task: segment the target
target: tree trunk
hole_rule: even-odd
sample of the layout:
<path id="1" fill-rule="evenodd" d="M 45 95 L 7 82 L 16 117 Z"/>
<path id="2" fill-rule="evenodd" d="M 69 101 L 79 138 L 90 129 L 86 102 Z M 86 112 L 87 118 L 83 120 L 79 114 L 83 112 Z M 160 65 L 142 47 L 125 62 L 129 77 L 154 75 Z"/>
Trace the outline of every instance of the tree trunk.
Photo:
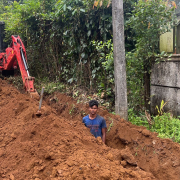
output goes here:
<path id="1" fill-rule="evenodd" d="M 126 75 L 126 71 L 125 52 L 124 31 L 124 25 L 123 6 L 123 0 L 113 0 L 112 3 L 112 7 L 113 27 L 113 34 L 114 54 L 114 66 L 115 86 L 115 110 L 116 114 L 118 114 L 123 118 L 126 120 L 128 120 L 128 114 L 127 109 L 128 111 L 127 102 L 127 90 Z"/>
<path id="2" fill-rule="evenodd" d="M 150 72 L 148 72 L 148 69 L 145 65 L 144 69 L 144 73 L 145 71 L 144 76 L 144 96 L 145 108 L 150 111 Z"/>

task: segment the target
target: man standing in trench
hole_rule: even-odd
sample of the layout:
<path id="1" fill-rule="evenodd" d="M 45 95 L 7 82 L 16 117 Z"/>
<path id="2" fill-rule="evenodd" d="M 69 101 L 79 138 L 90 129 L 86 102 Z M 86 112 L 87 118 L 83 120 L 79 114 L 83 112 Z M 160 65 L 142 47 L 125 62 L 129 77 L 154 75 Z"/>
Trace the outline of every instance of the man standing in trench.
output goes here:
<path id="1" fill-rule="evenodd" d="M 89 103 L 89 115 L 88 115 L 84 117 L 83 118 L 83 123 L 84 123 L 86 127 L 90 128 L 90 131 L 96 138 L 100 136 L 101 137 L 103 142 L 105 143 L 106 137 L 106 132 L 107 128 L 105 119 L 97 114 L 98 108 L 98 102 L 95 100 L 91 100 Z"/>

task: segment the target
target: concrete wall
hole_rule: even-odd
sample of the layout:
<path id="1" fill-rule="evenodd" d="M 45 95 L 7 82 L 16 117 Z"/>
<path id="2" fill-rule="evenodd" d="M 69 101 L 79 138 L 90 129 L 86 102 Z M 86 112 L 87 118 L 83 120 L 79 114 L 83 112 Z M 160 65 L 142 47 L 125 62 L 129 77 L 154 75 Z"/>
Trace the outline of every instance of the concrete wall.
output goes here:
<path id="1" fill-rule="evenodd" d="M 171 32 L 167 32 L 161 35 L 160 38 L 160 50 L 161 52 L 164 51 L 168 53 L 172 53 L 173 51 L 173 29 L 171 29 Z"/>
<path id="2" fill-rule="evenodd" d="M 156 105 L 160 106 L 161 101 L 163 100 L 167 103 L 164 108 L 166 112 L 168 111 L 172 113 L 172 114 L 176 116 L 180 116 L 180 54 L 175 54 L 169 59 L 171 60 L 167 60 L 167 58 L 163 59 L 166 61 L 160 61 L 158 64 L 154 64 L 152 68 L 151 79 L 151 113 L 156 114 L 158 110 L 155 110 Z"/>

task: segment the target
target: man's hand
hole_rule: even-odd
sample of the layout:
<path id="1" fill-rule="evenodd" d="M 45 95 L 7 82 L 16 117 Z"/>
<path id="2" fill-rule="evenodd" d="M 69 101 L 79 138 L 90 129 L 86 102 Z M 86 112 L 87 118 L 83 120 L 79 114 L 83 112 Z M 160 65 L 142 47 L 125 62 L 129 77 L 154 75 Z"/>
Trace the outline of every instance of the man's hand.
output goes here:
<path id="1" fill-rule="evenodd" d="M 106 134 L 107 128 L 102 128 L 102 140 L 104 143 L 105 145 L 106 138 Z"/>

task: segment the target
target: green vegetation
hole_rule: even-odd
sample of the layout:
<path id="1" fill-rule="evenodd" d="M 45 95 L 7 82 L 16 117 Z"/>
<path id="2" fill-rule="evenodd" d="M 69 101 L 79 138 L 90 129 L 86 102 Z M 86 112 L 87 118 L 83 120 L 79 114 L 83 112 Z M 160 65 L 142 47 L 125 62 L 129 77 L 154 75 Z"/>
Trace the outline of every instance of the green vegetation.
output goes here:
<path id="1" fill-rule="evenodd" d="M 37 90 L 39 93 L 40 95 L 41 87 L 45 87 L 44 92 L 46 94 L 51 94 L 56 91 L 63 92 L 65 91 L 65 85 L 62 83 L 58 81 L 51 82 L 49 81 L 45 78 L 46 79 L 40 79 L 35 81 L 35 86 Z"/>
<path id="2" fill-rule="evenodd" d="M 180 130 L 179 132 L 180 126 L 180 120 L 177 118 L 172 117 L 170 113 L 163 113 L 160 117 L 159 115 L 152 117 L 153 120 L 151 128 L 150 129 L 149 124 L 147 120 L 145 115 L 142 114 L 138 116 L 134 114 L 132 109 L 130 109 L 129 112 L 129 121 L 133 124 L 140 126 L 144 126 L 148 129 L 153 132 L 157 132 L 159 137 L 162 138 L 169 138 L 176 142 L 180 143 Z"/>
<path id="3" fill-rule="evenodd" d="M 162 116 L 164 111 L 163 110 L 164 106 L 168 103 L 163 101 L 165 100 L 162 100 L 159 108 L 156 104 L 156 108 L 158 112 L 159 117 L 161 114 Z"/>
<path id="4" fill-rule="evenodd" d="M 23 86 L 22 77 L 18 76 L 19 77 L 14 77 L 12 76 L 8 78 L 9 83 L 13 84 L 17 89 L 22 90 L 23 88 Z"/>
<path id="5" fill-rule="evenodd" d="M 113 126 L 113 119 L 109 118 L 109 122 L 110 120 L 111 122 L 107 131 L 108 133 L 110 131 Z"/>

